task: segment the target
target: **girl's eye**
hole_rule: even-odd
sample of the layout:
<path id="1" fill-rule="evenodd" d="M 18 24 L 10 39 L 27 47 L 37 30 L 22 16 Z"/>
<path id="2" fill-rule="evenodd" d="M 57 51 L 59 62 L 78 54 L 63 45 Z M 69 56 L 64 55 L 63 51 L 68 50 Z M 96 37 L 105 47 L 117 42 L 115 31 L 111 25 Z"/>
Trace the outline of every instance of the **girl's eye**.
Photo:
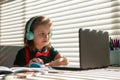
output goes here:
<path id="1" fill-rule="evenodd" d="M 42 32 L 42 33 L 39 34 L 39 37 L 43 37 L 50 36 L 50 32 L 47 34 L 46 34 Z"/>
<path id="2" fill-rule="evenodd" d="M 39 36 L 41 37 L 45 35 L 44 33 L 40 33 Z"/>
<path id="3" fill-rule="evenodd" d="M 50 33 L 47 34 L 50 35 Z"/>

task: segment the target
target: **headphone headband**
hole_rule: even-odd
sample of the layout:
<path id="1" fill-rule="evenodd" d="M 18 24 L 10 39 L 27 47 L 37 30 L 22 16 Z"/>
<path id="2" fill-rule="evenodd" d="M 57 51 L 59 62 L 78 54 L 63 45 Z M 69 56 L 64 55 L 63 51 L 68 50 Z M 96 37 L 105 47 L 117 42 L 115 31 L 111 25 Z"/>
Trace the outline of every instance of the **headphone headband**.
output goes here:
<path id="1" fill-rule="evenodd" d="M 39 18 L 37 16 L 32 18 L 31 18 L 30 22 L 28 22 L 27 28 L 27 32 L 30 32 L 30 27 L 31 29 L 32 23 L 37 19 L 35 18 Z"/>
<path id="2" fill-rule="evenodd" d="M 33 40 L 34 39 L 34 35 L 33 32 L 30 31 L 30 29 L 33 23 L 36 19 L 37 18 L 39 17 L 34 17 L 32 18 L 31 18 L 29 22 L 28 22 L 26 34 L 26 39 L 29 40 Z"/>

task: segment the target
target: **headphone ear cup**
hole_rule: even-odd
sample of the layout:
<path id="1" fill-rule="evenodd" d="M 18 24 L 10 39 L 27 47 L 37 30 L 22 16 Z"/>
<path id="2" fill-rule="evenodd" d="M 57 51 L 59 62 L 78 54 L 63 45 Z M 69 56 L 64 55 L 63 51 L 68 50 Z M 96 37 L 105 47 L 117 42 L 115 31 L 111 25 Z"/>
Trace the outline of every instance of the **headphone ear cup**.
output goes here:
<path id="1" fill-rule="evenodd" d="M 34 34 L 31 32 L 27 32 L 26 35 L 27 40 L 33 40 L 34 38 Z"/>
<path id="2" fill-rule="evenodd" d="M 50 36 L 51 38 L 53 34 L 53 33 L 51 31 Z"/>

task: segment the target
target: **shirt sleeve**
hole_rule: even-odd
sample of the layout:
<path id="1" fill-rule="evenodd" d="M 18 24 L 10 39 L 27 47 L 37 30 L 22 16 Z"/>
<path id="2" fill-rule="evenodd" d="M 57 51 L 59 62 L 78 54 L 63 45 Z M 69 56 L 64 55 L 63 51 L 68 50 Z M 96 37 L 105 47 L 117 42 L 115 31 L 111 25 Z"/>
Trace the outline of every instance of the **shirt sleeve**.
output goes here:
<path id="1" fill-rule="evenodd" d="M 22 49 L 20 49 L 17 54 L 14 62 L 14 65 L 21 66 L 21 67 L 26 65 L 25 55 L 25 51 L 24 48 Z"/>
<path id="2" fill-rule="evenodd" d="M 59 52 L 52 46 L 50 50 L 50 55 L 51 53 L 50 57 L 51 55 L 51 61 L 53 61 L 55 57 Z"/>

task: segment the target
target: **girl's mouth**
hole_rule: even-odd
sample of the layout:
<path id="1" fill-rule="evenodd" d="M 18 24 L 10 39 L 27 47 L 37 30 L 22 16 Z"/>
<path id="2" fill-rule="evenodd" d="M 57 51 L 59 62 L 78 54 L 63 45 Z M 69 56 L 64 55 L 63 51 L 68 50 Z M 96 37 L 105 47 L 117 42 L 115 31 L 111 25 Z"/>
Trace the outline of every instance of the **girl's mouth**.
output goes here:
<path id="1" fill-rule="evenodd" d="M 48 41 L 44 41 L 42 42 L 46 42 Z"/>

